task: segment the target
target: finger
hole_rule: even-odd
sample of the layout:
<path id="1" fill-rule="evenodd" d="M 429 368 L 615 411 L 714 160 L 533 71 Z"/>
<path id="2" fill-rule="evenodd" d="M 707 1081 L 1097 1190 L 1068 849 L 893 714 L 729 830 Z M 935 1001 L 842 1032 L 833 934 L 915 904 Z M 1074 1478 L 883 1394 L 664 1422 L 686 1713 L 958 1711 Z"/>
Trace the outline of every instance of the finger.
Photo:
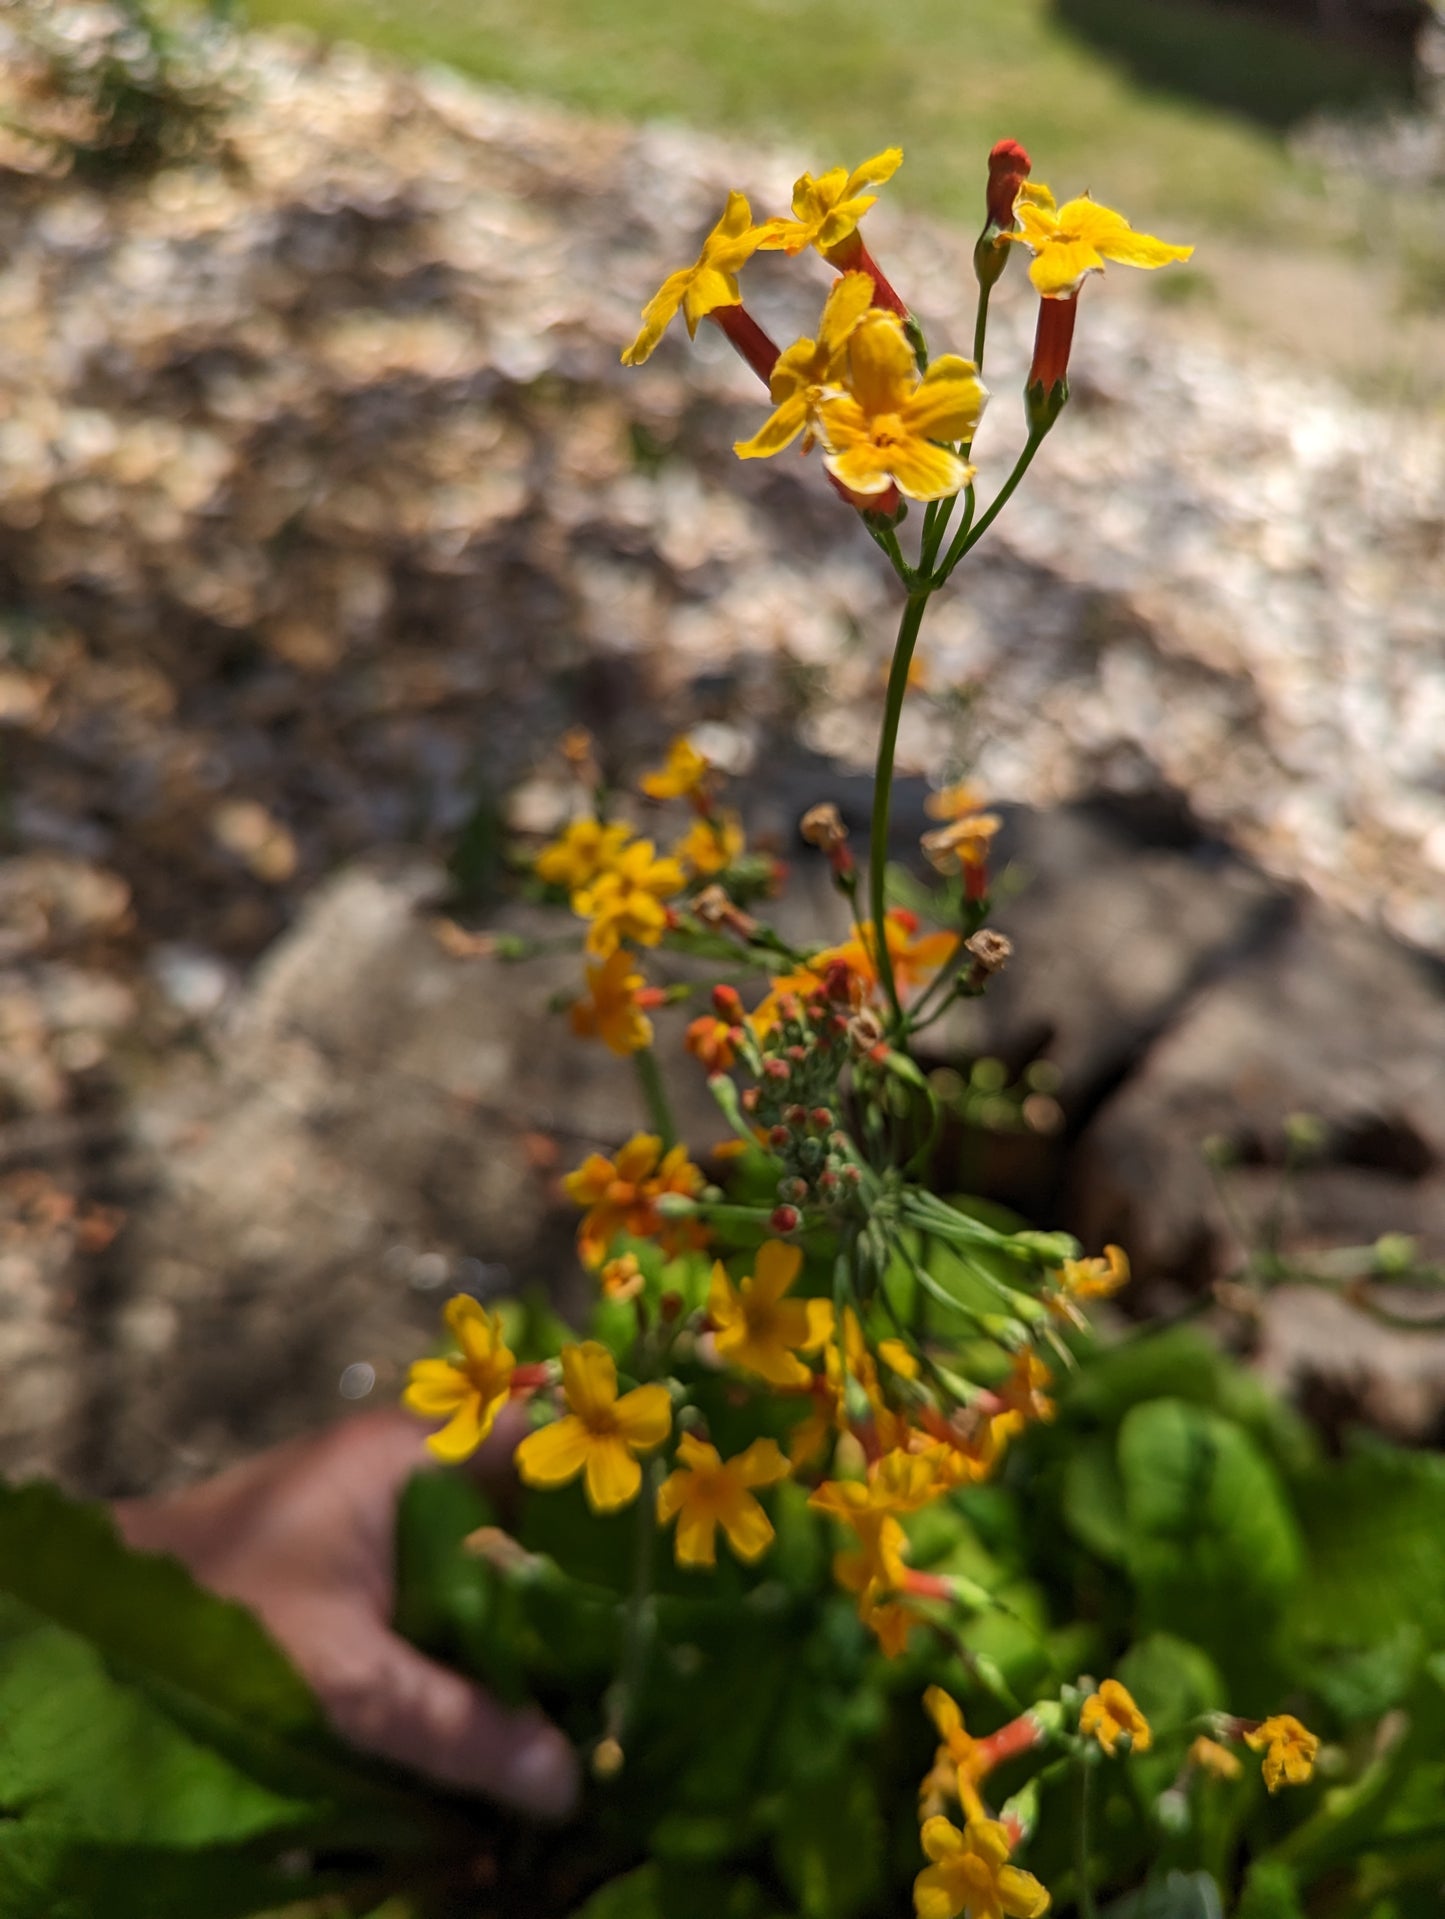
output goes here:
<path id="1" fill-rule="evenodd" d="M 468 1680 L 426 1658 L 360 1608 L 332 1605 L 306 1620 L 288 1619 L 285 1637 L 294 1658 L 316 1690 L 337 1730 L 356 1746 L 457 1789 L 474 1792 L 542 1817 L 563 1818 L 576 1806 L 580 1768 L 574 1750 L 562 1734 L 536 1710 L 509 1711 Z"/>

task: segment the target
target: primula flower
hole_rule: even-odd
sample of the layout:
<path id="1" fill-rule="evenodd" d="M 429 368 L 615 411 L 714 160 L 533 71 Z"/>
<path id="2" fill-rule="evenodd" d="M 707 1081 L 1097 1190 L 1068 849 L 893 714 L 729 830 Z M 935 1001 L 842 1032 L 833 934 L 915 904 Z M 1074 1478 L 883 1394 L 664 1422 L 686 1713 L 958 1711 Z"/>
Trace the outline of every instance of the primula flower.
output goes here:
<path id="1" fill-rule="evenodd" d="M 948 873 L 957 867 L 980 868 L 987 865 L 992 840 L 1003 827 L 1000 815 L 987 812 L 964 814 L 944 826 L 921 835 L 922 851 L 937 871 Z"/>
<path id="2" fill-rule="evenodd" d="M 741 192 L 732 191 L 721 219 L 708 235 L 693 266 L 673 272 L 643 310 L 641 331 L 621 356 L 623 365 L 636 366 L 648 360 L 677 311 L 682 308 L 690 337 L 695 337 L 698 322 L 717 309 L 741 305 L 741 294 L 736 275 L 762 241 L 765 230 L 753 225 L 749 202 Z"/>
<path id="3" fill-rule="evenodd" d="M 572 895 L 572 910 L 580 917 L 591 921 L 585 943 L 588 951 L 601 958 L 609 957 L 625 939 L 643 945 L 657 945 L 666 929 L 669 916 L 661 901 L 683 890 L 687 877 L 676 859 L 657 856 L 653 841 L 637 840 L 624 847 L 594 880 Z"/>
<path id="4" fill-rule="evenodd" d="M 444 1310 L 445 1321 L 461 1349 L 460 1357 L 416 1360 L 411 1367 L 402 1403 L 424 1418 L 445 1418 L 448 1423 L 425 1442 L 434 1455 L 450 1465 L 467 1459 L 489 1435 L 499 1410 L 509 1398 L 516 1362 L 503 1337 L 500 1316 L 486 1312 L 475 1299 L 463 1294 L 451 1298 Z"/>
<path id="5" fill-rule="evenodd" d="M 1311 1776 L 1320 1742 L 1296 1717 L 1286 1714 L 1267 1717 L 1255 1730 L 1244 1733 L 1245 1739 L 1251 1750 L 1264 1753 L 1262 1772 L 1268 1790 L 1273 1794 L 1283 1785 L 1299 1785 L 1307 1782 Z"/>
<path id="6" fill-rule="evenodd" d="M 623 823 L 604 823 L 592 818 L 572 822 L 557 839 L 542 849 L 536 860 L 534 870 L 543 881 L 574 893 L 588 886 L 602 873 L 611 869 L 631 837 L 631 829 Z"/>
<path id="7" fill-rule="evenodd" d="M 1172 245 L 1135 231 L 1121 215 L 1097 203 L 1087 193 L 1058 207 L 1048 187 L 1028 185 L 1019 188 L 1014 209 L 1020 231 L 1012 237 L 1034 253 L 1029 276 L 1037 292 L 1047 300 L 1074 297 L 1086 276 L 1104 271 L 1105 260 L 1150 269 L 1191 258 L 1193 247 Z"/>
<path id="8" fill-rule="evenodd" d="M 1112 1756 L 1121 1736 L 1128 1734 L 1134 1751 L 1146 1752 L 1152 1744 L 1152 1731 L 1146 1718 L 1126 1688 L 1117 1679 L 1104 1680 L 1099 1690 L 1087 1698 L 1081 1711 L 1079 1730 L 1082 1736 L 1094 1736 L 1105 1752 Z"/>
<path id="9" fill-rule="evenodd" d="M 671 849 L 671 856 L 698 877 L 709 878 L 725 870 L 744 850 L 746 837 L 737 813 L 726 811 L 720 814 L 694 821 L 688 832 Z"/>
<path id="10" fill-rule="evenodd" d="M 1029 1350 L 1016 1355 L 1009 1375 L 998 1385 L 980 1397 L 980 1403 L 1001 1422 L 1003 1436 L 1021 1431 L 1030 1420 L 1052 1421 L 1056 1409 L 1046 1390 L 1052 1383 L 1053 1376 L 1048 1366 Z"/>
<path id="11" fill-rule="evenodd" d="M 677 1517 L 675 1549 L 679 1565 L 710 1568 L 716 1564 L 716 1532 L 720 1525 L 735 1555 L 753 1564 L 767 1549 L 775 1536 L 773 1525 L 751 1489 L 771 1485 L 788 1476 L 790 1468 L 772 1438 L 760 1438 L 725 1463 L 715 1448 L 687 1432 L 679 1440 L 676 1457 L 681 1466 L 662 1483 L 657 1497 L 657 1518 L 662 1526 Z"/>
<path id="12" fill-rule="evenodd" d="M 842 970 L 858 983 L 857 1003 L 878 986 L 878 975 L 873 921 L 863 921 L 852 939 L 813 955 L 800 970 L 773 978 L 770 992 L 749 1018 L 755 1032 L 763 1035 L 777 1022 L 779 998 L 792 993 L 803 998 L 822 989 L 830 974 Z M 899 992 L 905 994 L 924 983 L 954 953 L 957 936 L 943 931 L 920 935 L 918 918 L 906 909 L 894 908 L 886 913 L 884 936 Z"/>
<path id="13" fill-rule="evenodd" d="M 933 1863 L 916 1877 L 913 1896 L 918 1919 L 1039 1919 L 1050 1907 L 1050 1894 L 1036 1877 L 1010 1864 L 1008 1834 L 1002 1822 L 971 1817 L 962 1833 L 942 1816 L 927 1820 L 920 1835 L 924 1853 Z"/>
<path id="14" fill-rule="evenodd" d="M 908 1589 L 913 1578 L 906 1564 L 907 1537 L 897 1515 L 925 1505 L 939 1489 L 929 1461 L 897 1450 L 884 1455 L 865 1481 L 827 1481 L 810 1496 L 809 1505 L 838 1519 L 851 1528 L 857 1539 L 857 1551 L 839 1553 L 832 1562 L 835 1579 L 844 1590 L 857 1594 L 862 1622 L 878 1631 L 877 1609 L 891 1595 Z"/>
<path id="15" fill-rule="evenodd" d="M 523 1483 L 539 1489 L 555 1489 L 584 1473 L 584 1489 L 589 1506 L 597 1513 L 611 1513 L 630 1503 L 640 1490 L 642 1474 L 637 1454 L 661 1446 L 671 1428 L 671 1399 L 665 1386 L 646 1383 L 618 1398 L 616 1365 L 609 1351 L 596 1341 L 564 1346 L 560 1355 L 568 1414 L 528 1435 L 516 1448 L 515 1463 Z"/>
<path id="16" fill-rule="evenodd" d="M 972 470 L 944 441 L 972 441 L 987 397 L 972 363 L 952 354 L 932 362 L 920 380 L 914 351 L 896 314 L 875 310 L 854 329 L 847 343 L 845 394 L 824 399 L 817 412 L 827 448 L 824 465 L 845 486 L 859 495 L 880 495 L 891 484 L 913 499 L 929 500 L 953 496 L 968 482 Z"/>
<path id="17" fill-rule="evenodd" d="M 816 177 L 806 171 L 795 183 L 792 197 L 793 219 L 776 218 L 763 223 L 758 244 L 764 250 L 782 250 L 793 256 L 814 245 L 825 257 L 855 232 L 862 217 L 878 197 L 864 191 L 868 186 L 885 184 L 903 163 L 903 150 L 892 146 L 860 164 L 850 173 L 839 165 Z"/>
<path id="18" fill-rule="evenodd" d="M 663 766 L 643 776 L 640 782 L 641 790 L 650 798 L 660 801 L 694 795 L 705 787 L 712 765 L 685 735 L 676 737 L 671 743 Z"/>
<path id="19" fill-rule="evenodd" d="M 1118 1245 L 1109 1244 L 1101 1258 L 1064 1261 L 1056 1276 L 1057 1290 L 1046 1295 L 1046 1303 L 1055 1314 L 1080 1327 L 1086 1323 L 1081 1308 L 1081 1303 L 1112 1296 L 1130 1280 L 1130 1267 L 1127 1255 Z"/>
<path id="20" fill-rule="evenodd" d="M 929 817 L 946 822 L 980 811 L 984 803 L 983 791 L 967 781 L 959 781 L 930 793 L 924 801 L 924 809 Z"/>
<path id="21" fill-rule="evenodd" d="M 615 1303 L 624 1303 L 638 1296 L 644 1288 L 644 1277 L 636 1255 L 629 1253 L 607 1261 L 602 1267 L 598 1276 L 600 1289 L 604 1297 Z"/>
<path id="22" fill-rule="evenodd" d="M 967 1732 L 960 1707 L 942 1688 L 932 1685 L 924 1693 L 924 1705 L 939 1732 L 941 1743 L 935 1757 L 935 1771 L 952 1770 L 957 1797 L 969 1819 L 984 1817 L 978 1783 L 991 1768 L 992 1761 L 985 1746 Z"/>
<path id="23" fill-rule="evenodd" d="M 802 1249 L 779 1240 L 768 1240 L 757 1252 L 754 1274 L 743 1277 L 735 1290 L 721 1262 L 714 1265 L 707 1306 L 719 1357 L 780 1387 L 808 1386 L 813 1374 L 794 1354 L 814 1351 L 828 1339 L 833 1323 L 833 1305 L 824 1299 L 784 1299 L 802 1267 Z"/>
<path id="24" fill-rule="evenodd" d="M 660 1136 L 636 1135 L 611 1159 L 595 1153 L 563 1180 L 565 1190 L 574 1203 L 587 1209 L 577 1237 L 581 1263 L 593 1270 L 601 1268 L 613 1239 L 623 1233 L 642 1239 L 655 1238 L 667 1254 L 700 1244 L 703 1236 L 697 1221 L 664 1221 L 657 1209 L 657 1201 L 665 1192 L 694 1197 L 705 1184 L 700 1170 L 688 1160 L 685 1146 L 674 1147 L 664 1155 Z"/>
<path id="25" fill-rule="evenodd" d="M 728 1022 L 711 1015 L 703 1015 L 690 1023 L 685 1033 L 685 1048 L 705 1067 L 709 1074 L 729 1071 L 737 1058 L 736 1028 Z M 727 1142 L 741 1149 L 744 1142 Z"/>
<path id="26" fill-rule="evenodd" d="M 781 353 L 769 383 L 775 410 L 750 440 L 734 443 L 734 453 L 741 459 L 769 457 L 784 450 L 801 432 L 804 436 L 803 451 L 809 450 L 815 437 L 818 409 L 829 388 L 840 380 L 847 340 L 873 304 L 873 281 L 867 273 L 853 272 L 836 279 L 822 311 L 817 340 L 801 338 Z"/>
<path id="27" fill-rule="evenodd" d="M 1232 1781 L 1240 1776 L 1242 1769 L 1238 1756 L 1218 1742 L 1201 1735 L 1194 1740 L 1188 1750 L 1187 1763 L 1221 1781 Z"/>
<path id="28" fill-rule="evenodd" d="M 633 956 L 621 946 L 599 966 L 587 966 L 588 996 L 573 1003 L 570 1009 L 570 1023 L 577 1037 L 600 1039 L 616 1056 L 625 1057 L 652 1045 L 653 1024 L 640 1009 L 638 995 L 644 988 L 644 976 L 636 970 Z"/>

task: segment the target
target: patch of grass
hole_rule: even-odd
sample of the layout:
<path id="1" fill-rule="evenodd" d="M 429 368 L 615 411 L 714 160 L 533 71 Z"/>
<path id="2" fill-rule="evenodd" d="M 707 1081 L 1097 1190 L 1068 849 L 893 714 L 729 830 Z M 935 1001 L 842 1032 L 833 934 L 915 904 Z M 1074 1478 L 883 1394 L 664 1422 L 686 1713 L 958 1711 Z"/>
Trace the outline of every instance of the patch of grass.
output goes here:
<path id="1" fill-rule="evenodd" d="M 1088 186 L 1143 225 L 1182 238 L 1196 223 L 1245 234 L 1264 233 L 1280 216 L 1282 197 L 1310 196 L 1314 175 L 1290 158 L 1278 133 L 1181 95 L 1158 93 L 1060 21 L 1052 0 L 835 0 L 731 0 L 727 7 L 647 0 L 532 0 L 522 9 L 512 0 L 250 0 L 254 23 L 300 22 L 329 37 L 349 37 L 412 60 L 441 60 L 476 77 L 595 112 L 631 118 L 664 117 L 738 136 L 784 141 L 814 156 L 817 167 L 858 159 L 900 139 L 909 159 L 894 189 L 905 201 L 970 224 L 980 216 L 983 152 L 1001 135 L 1019 137 L 1035 152 L 1038 172 L 1063 195 Z M 1147 0 L 1148 15 L 1173 15 L 1184 0 Z"/>

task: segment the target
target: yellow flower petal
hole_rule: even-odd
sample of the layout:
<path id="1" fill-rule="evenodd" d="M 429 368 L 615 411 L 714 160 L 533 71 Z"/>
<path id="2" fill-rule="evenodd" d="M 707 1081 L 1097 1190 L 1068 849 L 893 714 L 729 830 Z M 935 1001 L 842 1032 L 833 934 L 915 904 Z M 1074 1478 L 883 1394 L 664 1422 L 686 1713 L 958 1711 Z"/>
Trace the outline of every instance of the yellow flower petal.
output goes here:
<path id="1" fill-rule="evenodd" d="M 717 1515 L 732 1548 L 740 1559 L 751 1564 L 763 1555 L 775 1537 L 773 1526 L 759 1502 L 748 1492 L 722 1508 Z"/>
<path id="2" fill-rule="evenodd" d="M 636 1449 L 647 1450 L 662 1444 L 672 1427 L 672 1403 L 667 1388 L 659 1383 L 641 1385 L 617 1400 L 612 1415 L 616 1423 L 617 1432 L 627 1445 Z"/>
<path id="3" fill-rule="evenodd" d="M 786 449 L 807 426 L 809 408 L 805 390 L 796 393 L 780 404 L 750 440 L 734 442 L 733 450 L 738 459 L 769 458 Z"/>
<path id="4" fill-rule="evenodd" d="M 581 1419 L 569 1414 L 525 1437 L 518 1446 L 514 1458 L 517 1472 L 525 1484 L 542 1489 L 553 1489 L 567 1483 L 583 1470 L 589 1454 L 591 1436 Z"/>
<path id="5" fill-rule="evenodd" d="M 628 1504 L 636 1497 L 641 1485 L 642 1468 L 620 1435 L 601 1437 L 593 1435 L 587 1447 L 584 1484 L 587 1500 L 594 1511 L 601 1514 L 613 1512 Z"/>
<path id="6" fill-rule="evenodd" d="M 775 1483 L 788 1476 L 790 1468 L 776 1441 L 770 1438 L 762 1438 L 753 1442 L 731 1462 L 738 1474 L 741 1484 L 750 1487 L 764 1486 Z"/>
<path id="7" fill-rule="evenodd" d="M 697 1567 L 712 1567 L 716 1565 L 716 1540 L 717 1516 L 709 1509 L 690 1502 L 682 1511 L 678 1523 L 675 1544 L 676 1559 L 680 1564 Z"/>
<path id="8" fill-rule="evenodd" d="M 622 355 L 622 364 L 629 366 L 640 365 L 648 359 L 659 343 L 667 327 L 681 306 L 691 281 L 693 269 L 680 269 L 667 277 L 657 293 L 642 310 L 642 326 L 636 337 Z"/>
<path id="9" fill-rule="evenodd" d="M 766 1304 L 775 1303 L 788 1291 L 801 1269 L 803 1258 L 801 1247 L 784 1241 L 768 1240 L 761 1246 L 756 1257 L 753 1279 L 753 1296 Z"/>
<path id="10" fill-rule="evenodd" d="M 462 1367 L 443 1359 L 423 1359 L 412 1364 L 403 1398 L 406 1407 L 424 1417 L 449 1417 L 473 1390 Z"/>
<path id="11" fill-rule="evenodd" d="M 590 1427 L 612 1415 L 617 1396 L 617 1375 L 615 1361 L 607 1348 L 596 1341 L 587 1341 L 577 1345 L 564 1346 L 560 1354 L 564 1386 L 568 1404 L 584 1423 Z"/>

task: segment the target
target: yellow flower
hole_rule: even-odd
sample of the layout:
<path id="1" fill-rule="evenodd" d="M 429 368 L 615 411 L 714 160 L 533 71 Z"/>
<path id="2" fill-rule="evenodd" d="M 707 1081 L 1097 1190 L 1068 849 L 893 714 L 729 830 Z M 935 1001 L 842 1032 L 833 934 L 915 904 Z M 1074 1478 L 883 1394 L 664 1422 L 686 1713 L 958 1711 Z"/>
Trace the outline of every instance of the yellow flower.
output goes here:
<path id="1" fill-rule="evenodd" d="M 933 1720 L 942 1741 L 935 1758 L 935 1773 L 952 1767 L 956 1781 L 956 1794 L 968 1818 L 973 1819 L 985 1816 L 977 1784 L 991 1769 L 992 1761 L 986 1749 L 966 1731 L 962 1713 L 956 1702 L 940 1687 L 932 1684 L 924 1693 L 924 1706 Z"/>
<path id="2" fill-rule="evenodd" d="M 568 1414 L 528 1435 L 517 1448 L 515 1460 L 519 1475 L 528 1486 L 552 1490 L 585 1473 L 584 1492 L 593 1512 L 611 1513 L 632 1502 L 640 1489 L 642 1474 L 637 1455 L 661 1445 L 671 1428 L 671 1400 L 665 1386 L 647 1383 L 618 1398 L 616 1364 L 607 1349 L 596 1341 L 564 1346 L 560 1355 Z"/>
<path id="3" fill-rule="evenodd" d="M 663 766 L 643 776 L 640 783 L 642 791 L 650 798 L 660 801 L 693 795 L 705 786 L 710 769 L 710 763 L 685 735 L 676 737 L 671 743 Z"/>
<path id="4" fill-rule="evenodd" d="M 583 1264 L 593 1271 L 602 1267 L 612 1241 L 620 1234 L 657 1241 L 667 1254 L 702 1244 L 704 1233 L 696 1220 L 664 1221 L 656 1203 L 665 1192 L 694 1197 L 705 1184 L 700 1170 L 688 1160 L 685 1147 L 678 1146 L 663 1154 L 661 1138 L 641 1133 L 619 1149 L 614 1160 L 594 1153 L 562 1182 L 570 1199 L 587 1210 L 578 1232 L 578 1251 Z"/>
<path id="5" fill-rule="evenodd" d="M 921 1841 L 925 1855 L 933 1862 L 914 1881 L 916 1919 L 1037 1919 L 1049 1910 L 1050 1894 L 1036 1877 L 1010 1864 L 1007 1831 L 1001 1822 L 971 1817 L 962 1833 L 942 1816 L 929 1819 L 922 1828 Z"/>
<path id="6" fill-rule="evenodd" d="M 877 196 L 863 191 L 867 186 L 885 184 L 902 164 L 903 150 L 892 146 L 860 164 L 850 174 L 840 165 L 817 177 L 805 172 L 795 183 L 792 197 L 793 219 L 778 218 L 767 221 L 761 230 L 758 245 L 765 250 L 783 250 L 794 256 L 812 244 L 825 254 L 855 231 L 864 213 L 876 202 Z"/>
<path id="7" fill-rule="evenodd" d="M 720 1262 L 714 1265 L 707 1306 L 719 1357 L 780 1387 L 808 1386 L 812 1377 L 810 1370 L 795 1356 L 795 1351 L 814 1351 L 828 1339 L 833 1323 L 833 1305 L 823 1299 L 784 1299 L 802 1266 L 802 1249 L 778 1240 L 769 1240 L 757 1251 L 755 1274 L 744 1276 L 735 1290 Z"/>
<path id="8" fill-rule="evenodd" d="M 590 818 L 572 822 L 558 838 L 543 849 L 535 862 L 535 872 L 544 882 L 575 892 L 587 886 L 601 874 L 612 867 L 631 836 L 631 828 L 621 823 L 606 824 Z"/>
<path id="9" fill-rule="evenodd" d="M 749 1017 L 753 1030 L 761 1037 L 777 1022 L 779 996 L 791 993 L 805 999 L 821 987 L 830 970 L 842 964 L 859 982 L 858 1001 L 877 986 L 878 979 L 873 921 L 863 921 L 853 939 L 813 955 L 801 969 L 772 979 L 770 992 Z M 931 975 L 955 952 L 957 936 L 943 931 L 920 935 L 918 918 L 906 909 L 893 908 L 885 916 L 885 940 L 898 990 L 905 995 Z"/>
<path id="10" fill-rule="evenodd" d="M 933 792 L 924 800 L 924 809 L 929 817 L 943 821 L 951 821 L 980 810 L 983 806 L 984 796 L 981 790 L 969 782 L 959 781 Z"/>
<path id="11" fill-rule="evenodd" d="M 1239 1777 L 1242 1769 L 1240 1759 L 1224 1745 L 1201 1735 L 1192 1742 L 1187 1755 L 1188 1763 L 1215 1778 L 1224 1781 L 1232 1781 Z"/>
<path id="12" fill-rule="evenodd" d="M 662 900 L 681 891 L 687 879 L 676 859 L 658 857 L 652 841 L 638 840 L 624 847 L 589 885 L 573 893 L 571 904 L 576 915 L 592 922 L 586 938 L 586 949 L 601 959 L 610 956 L 625 939 L 644 945 L 657 945 L 666 929 L 668 916 Z"/>
<path id="13" fill-rule="evenodd" d="M 637 994 L 644 984 L 644 976 L 636 970 L 632 955 L 621 946 L 599 966 L 587 966 L 588 995 L 570 1006 L 570 1025 L 579 1038 L 598 1038 L 615 1054 L 623 1058 L 652 1044 L 653 1026 L 637 1004 Z"/>
<path id="14" fill-rule="evenodd" d="M 790 1468 L 772 1438 L 760 1438 L 726 1463 L 715 1448 L 690 1434 L 682 1434 L 676 1452 L 681 1467 L 668 1476 L 658 1491 L 657 1514 L 661 1526 L 677 1517 L 675 1549 L 679 1565 L 710 1568 L 716 1564 L 716 1531 L 721 1526 L 736 1556 L 750 1564 L 760 1558 L 774 1539 L 774 1527 L 750 1488 L 771 1485 L 788 1476 Z"/>
<path id="15" fill-rule="evenodd" d="M 641 1293 L 645 1283 L 639 1262 L 634 1254 L 629 1253 L 605 1262 L 598 1276 L 600 1289 L 604 1297 L 616 1303 L 625 1303 Z"/>
<path id="16" fill-rule="evenodd" d="M 972 441 L 987 397 L 972 363 L 950 354 L 932 362 L 920 380 L 914 353 L 898 316 L 878 309 L 857 326 L 847 342 L 846 394 L 824 399 L 819 408 L 820 427 L 827 446 L 825 466 L 845 487 L 864 495 L 881 494 L 894 482 L 902 493 L 921 501 L 953 496 L 967 483 L 972 471 L 944 441 Z"/>
<path id="17" fill-rule="evenodd" d="M 1023 1430 L 1029 1420 L 1052 1421 L 1056 1409 L 1046 1390 L 1052 1382 L 1051 1370 L 1031 1350 L 1016 1354 L 1010 1373 L 1000 1385 L 994 1388 L 987 1403 L 1000 1425 L 998 1437 L 1002 1439 Z"/>
<path id="18" fill-rule="evenodd" d="M 801 338 L 780 355 L 770 379 L 770 392 L 775 409 L 751 440 L 734 443 L 734 454 L 743 459 L 769 457 L 783 450 L 805 429 L 804 452 L 813 445 L 818 409 L 827 388 L 840 380 L 847 339 L 869 310 L 873 296 L 873 279 L 868 273 L 854 272 L 841 275 L 833 285 L 823 309 L 817 340 Z"/>
<path id="19" fill-rule="evenodd" d="M 696 820 L 685 835 L 671 849 L 672 857 L 699 877 L 711 877 L 725 870 L 744 851 L 745 835 L 737 813 L 726 811 L 710 818 Z"/>
<path id="20" fill-rule="evenodd" d="M 1152 1732 L 1147 1720 L 1125 1687 L 1113 1678 L 1104 1681 L 1098 1692 L 1090 1695 L 1083 1705 L 1078 1729 L 1084 1737 L 1093 1735 L 1104 1750 L 1112 1756 L 1119 1738 L 1126 1734 L 1131 1738 L 1133 1751 L 1148 1751 L 1152 1743 Z"/>
<path id="21" fill-rule="evenodd" d="M 1297 1718 L 1287 1714 L 1269 1716 L 1254 1730 L 1245 1734 L 1246 1742 L 1253 1751 L 1265 1753 L 1262 1770 L 1267 1789 L 1273 1794 L 1283 1785 L 1299 1785 L 1307 1782 L 1311 1776 L 1320 1742 Z"/>
<path id="22" fill-rule="evenodd" d="M 475 1299 L 461 1293 L 450 1300 L 444 1310 L 445 1321 L 462 1350 L 457 1358 L 420 1360 L 412 1364 L 402 1402 L 412 1411 L 426 1418 L 444 1418 L 449 1422 L 426 1440 L 433 1455 L 450 1464 L 467 1459 L 489 1435 L 498 1412 L 508 1399 L 516 1359 L 503 1340 L 500 1316 L 486 1312 Z"/>
<path id="23" fill-rule="evenodd" d="M 1191 258 L 1193 246 L 1174 246 L 1133 230 L 1121 215 L 1095 202 L 1087 193 L 1058 207 L 1047 187 L 1027 185 L 1020 189 L 1014 208 L 1021 232 L 999 236 L 1028 245 L 1034 256 L 1029 275 L 1040 296 L 1056 299 L 1072 297 L 1089 273 L 1103 272 L 1105 260 L 1150 269 Z"/>
<path id="24" fill-rule="evenodd" d="M 1002 818 L 995 813 L 979 812 L 960 816 L 944 826 L 921 835 L 921 848 L 936 870 L 947 873 L 958 865 L 977 868 L 987 864 L 992 840 L 1002 828 Z"/>
<path id="25" fill-rule="evenodd" d="M 724 214 L 709 234 L 695 263 L 670 275 L 642 313 L 642 329 L 622 355 L 623 365 L 640 365 L 651 355 L 679 308 L 683 310 L 690 337 L 695 337 L 698 322 L 717 308 L 742 304 L 736 275 L 762 241 L 764 229 L 754 226 L 748 200 L 741 192 L 730 192 Z"/>
<path id="26" fill-rule="evenodd" d="M 897 1515 L 923 1506 L 940 1490 L 930 1460 L 895 1449 L 877 1463 L 866 1481 L 829 1481 L 820 1486 L 809 1499 L 809 1506 L 828 1513 L 853 1529 L 859 1550 L 837 1554 L 833 1563 L 834 1578 L 845 1590 L 859 1595 L 859 1610 L 865 1624 L 874 1624 L 868 1615 L 885 1597 L 907 1586 L 906 1535 Z"/>

